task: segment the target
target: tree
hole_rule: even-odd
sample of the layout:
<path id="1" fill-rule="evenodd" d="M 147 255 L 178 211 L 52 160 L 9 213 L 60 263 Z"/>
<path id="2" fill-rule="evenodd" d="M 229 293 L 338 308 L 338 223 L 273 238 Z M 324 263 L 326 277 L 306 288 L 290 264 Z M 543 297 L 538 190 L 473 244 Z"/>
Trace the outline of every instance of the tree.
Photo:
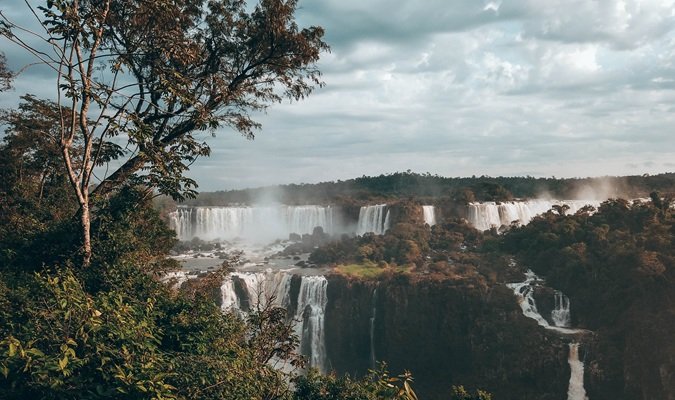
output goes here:
<path id="1" fill-rule="evenodd" d="M 6 62 L 6 58 L 4 53 L 0 53 L 0 92 L 8 90 L 11 86 L 12 73 L 8 68 Z"/>
<path id="2" fill-rule="evenodd" d="M 92 210 L 95 198 L 107 196 L 127 183 L 140 183 L 178 199 L 195 196 L 196 183 L 183 174 L 197 158 L 209 154 L 210 148 L 195 137 L 194 133 L 226 126 L 233 128 L 249 138 L 260 125 L 252 119 L 251 113 L 264 110 L 272 103 L 288 98 L 298 100 L 310 94 L 316 86 L 322 85 L 316 63 L 328 46 L 322 40 L 324 30 L 319 27 L 299 28 L 294 19 L 298 0 L 262 0 L 249 12 L 245 0 L 54 0 L 39 8 L 43 15 L 43 44 L 49 51 L 28 45 L 21 34 L 30 31 L 16 25 L 0 12 L 0 34 L 32 54 L 52 69 L 56 76 L 59 137 L 58 143 L 64 167 L 78 202 L 84 266 L 90 263 L 92 253 L 90 231 Z M 95 182 L 94 170 L 104 149 L 114 143 L 126 145 L 112 160 L 118 167 L 113 173 Z"/>

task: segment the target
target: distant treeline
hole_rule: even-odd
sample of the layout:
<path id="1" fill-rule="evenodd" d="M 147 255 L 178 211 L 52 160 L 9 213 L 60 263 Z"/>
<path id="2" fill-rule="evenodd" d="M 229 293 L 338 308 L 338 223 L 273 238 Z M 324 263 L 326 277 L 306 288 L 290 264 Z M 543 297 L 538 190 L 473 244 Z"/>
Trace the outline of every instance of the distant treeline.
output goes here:
<path id="1" fill-rule="evenodd" d="M 185 205 L 217 206 L 236 203 L 247 204 L 269 201 L 274 201 L 286 204 L 305 204 L 316 203 L 385 201 L 390 199 L 409 198 L 428 200 L 443 198 L 460 202 L 483 201 L 503 201 L 521 198 L 549 197 L 562 199 L 583 198 L 596 198 L 600 199 L 621 197 L 626 198 L 646 197 L 654 190 L 666 195 L 675 193 L 675 173 L 651 175 L 616 177 L 576 178 L 494 177 L 489 176 L 452 178 L 429 174 L 419 174 L 408 171 L 381 175 L 373 177 L 363 176 L 359 178 L 311 184 L 292 184 L 240 190 L 209 192 L 202 192 L 196 199 L 188 200 Z"/>

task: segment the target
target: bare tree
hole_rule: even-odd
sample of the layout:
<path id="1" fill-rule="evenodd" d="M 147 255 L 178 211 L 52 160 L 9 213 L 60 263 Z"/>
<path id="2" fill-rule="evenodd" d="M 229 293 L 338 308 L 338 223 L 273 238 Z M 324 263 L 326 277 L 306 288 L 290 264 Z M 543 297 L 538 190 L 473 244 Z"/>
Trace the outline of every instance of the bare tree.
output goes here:
<path id="1" fill-rule="evenodd" d="M 91 256 L 90 225 L 96 198 L 108 195 L 126 184 L 143 184 L 179 200 L 195 195 L 196 182 L 183 175 L 196 158 L 210 154 L 209 146 L 195 138 L 194 133 L 229 126 L 250 139 L 260 125 L 251 118 L 251 112 L 264 110 L 271 104 L 286 98 L 298 100 L 310 94 L 315 87 L 322 85 L 316 63 L 328 46 L 322 41 L 323 29 L 319 27 L 300 29 L 295 22 L 297 0 L 261 0 L 250 12 L 243 0 L 48 0 L 46 6 L 35 9 L 25 2 L 40 24 L 40 32 L 13 24 L 0 10 L 0 34 L 32 54 L 54 71 L 58 90 L 57 103 L 61 111 L 59 144 L 64 165 L 79 203 L 83 248 L 83 265 L 90 265 Z M 117 167 L 110 175 L 97 179 L 94 173 L 105 149 Z M 76 142 L 81 142 L 81 151 L 73 151 Z M 42 41 L 42 45 L 33 45 L 36 38 Z"/>

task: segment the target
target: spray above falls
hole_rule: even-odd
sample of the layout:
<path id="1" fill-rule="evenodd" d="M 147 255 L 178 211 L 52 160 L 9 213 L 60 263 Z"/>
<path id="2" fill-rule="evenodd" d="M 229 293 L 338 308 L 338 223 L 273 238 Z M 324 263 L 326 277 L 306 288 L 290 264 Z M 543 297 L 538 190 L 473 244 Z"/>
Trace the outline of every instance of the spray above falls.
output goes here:
<path id="1" fill-rule="evenodd" d="M 180 240 L 190 240 L 195 237 L 206 240 L 220 239 L 229 240 L 237 238 L 264 241 L 272 241 L 276 239 L 287 239 L 290 233 L 304 234 L 311 233 L 315 227 L 321 227 L 326 233 L 332 233 L 335 225 L 334 208 L 329 206 L 291 206 L 282 205 L 278 206 L 250 207 L 180 207 L 169 215 L 171 227 L 176 231 Z"/>
<path id="2" fill-rule="evenodd" d="M 502 226 L 509 226 L 514 222 L 523 225 L 528 224 L 535 216 L 543 214 L 550 210 L 555 206 L 567 207 L 567 214 L 573 214 L 585 206 L 589 205 L 595 207 L 600 205 L 600 201 L 590 200 L 529 200 L 527 201 L 491 202 L 480 203 L 476 202 L 467 204 L 467 218 L 470 224 L 479 230 L 488 230 L 492 228 L 499 228 Z"/>

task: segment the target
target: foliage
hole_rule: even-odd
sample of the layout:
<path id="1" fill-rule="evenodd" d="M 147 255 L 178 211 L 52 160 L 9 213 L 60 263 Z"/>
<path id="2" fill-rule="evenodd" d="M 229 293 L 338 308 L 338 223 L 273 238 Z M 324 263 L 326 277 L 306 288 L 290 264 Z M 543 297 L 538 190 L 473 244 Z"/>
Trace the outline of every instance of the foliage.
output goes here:
<path id="1" fill-rule="evenodd" d="M 57 148 L 61 156 L 59 170 L 68 178 L 70 192 L 78 203 L 83 265 L 90 265 L 92 254 L 90 227 L 95 210 L 91 199 L 107 195 L 126 185 L 144 185 L 179 200 L 195 196 L 196 182 L 184 175 L 196 158 L 210 154 L 209 146 L 195 137 L 196 132 L 228 126 L 251 138 L 258 125 L 251 117 L 251 113 L 263 111 L 271 104 L 285 98 L 298 100 L 310 94 L 315 86 L 322 85 L 316 63 L 321 52 L 328 50 L 321 27 L 299 28 L 295 22 L 296 0 L 262 0 L 250 10 L 244 0 L 207 1 L 203 0 L 156 1 L 124 0 L 58 0 L 34 8 L 27 2 L 26 6 L 35 17 L 42 11 L 44 36 L 3 19 L 0 34 L 24 49 L 53 71 L 58 89 L 56 113 L 50 121 L 53 135 L 45 139 Z M 103 164 L 116 167 L 113 173 L 101 179 L 92 191 L 90 186 L 96 182 L 94 168 Z M 38 36 L 51 51 L 31 47 L 24 35 Z M 0 68 L 0 84 L 6 80 L 4 68 Z"/>
<path id="2" fill-rule="evenodd" d="M 409 372 L 396 376 L 390 376 L 385 363 L 379 363 L 377 370 L 371 370 L 367 376 L 361 379 L 353 379 L 347 375 L 340 377 L 333 375 L 321 375 L 316 370 L 312 370 L 306 375 L 298 376 L 294 381 L 296 388 L 293 399 L 298 400 L 373 400 L 380 399 L 403 400 L 417 400 L 417 396 L 411 386 L 413 379 Z"/>
<path id="3" fill-rule="evenodd" d="M 587 306 L 586 311 L 598 318 L 587 318 L 590 324 L 608 324 L 615 320 L 634 299 L 658 297 L 675 281 L 675 244 L 673 211 L 669 208 L 658 208 L 652 203 L 635 202 L 631 204 L 624 200 L 609 200 L 601 205 L 595 214 L 588 208 L 570 216 L 566 216 L 551 212 L 536 218 L 528 225 L 512 231 L 504 237 L 504 248 L 517 254 L 524 264 L 546 277 L 547 281 Z"/>
<path id="4" fill-rule="evenodd" d="M 672 295 L 675 281 L 675 220 L 669 199 L 654 193 L 652 202 L 629 202 L 618 199 L 604 202 L 595 213 L 592 209 L 581 210 L 574 215 L 566 216 L 551 212 L 536 218 L 528 225 L 511 231 L 504 237 L 503 248 L 517 255 L 521 262 L 546 278 L 548 284 L 565 292 L 571 298 L 573 325 L 591 329 L 596 333 L 590 342 L 587 362 L 594 366 L 591 370 L 597 392 L 589 392 L 590 397 L 619 398 L 663 398 L 670 391 L 668 384 L 653 381 L 652 377 L 658 375 L 675 355 L 675 349 L 670 338 L 675 326 L 675 300 Z"/>
<path id="5" fill-rule="evenodd" d="M 13 76 L 11 71 L 8 69 L 6 59 L 4 53 L 0 53 L 0 92 L 2 92 L 11 89 L 11 81 Z"/>
<path id="6" fill-rule="evenodd" d="M 357 264 L 339 265 L 333 270 L 334 272 L 348 276 L 352 276 L 361 279 L 370 280 L 379 278 L 384 274 L 390 274 L 405 273 L 410 270 L 407 268 L 397 267 L 395 268 L 388 265 L 387 263 L 383 262 L 376 264 L 370 261 L 366 261 L 362 264 Z"/>
<path id="7" fill-rule="evenodd" d="M 463 386 L 452 386 L 451 400 L 491 400 L 492 398 L 490 394 L 484 391 L 480 390 L 476 391 L 475 396 L 466 391 Z"/>
<path id="8" fill-rule="evenodd" d="M 521 177 L 446 177 L 429 174 L 419 174 L 408 171 L 327 182 L 312 184 L 294 184 L 252 189 L 200 193 L 198 198 L 186 201 L 187 205 L 219 206 L 237 203 L 251 204 L 258 198 L 274 198 L 284 204 L 338 203 L 343 204 L 388 201 L 395 199 L 412 199 L 460 204 L 476 201 L 505 201 L 514 198 L 534 198 L 545 194 L 562 199 L 577 198 L 581 196 L 604 195 L 608 193 L 594 193 L 593 188 L 603 187 L 611 188 L 609 195 L 620 195 L 628 198 L 647 197 L 650 192 L 655 191 L 675 193 L 675 173 L 669 173 L 650 176 L 637 176 L 572 179 Z"/>

